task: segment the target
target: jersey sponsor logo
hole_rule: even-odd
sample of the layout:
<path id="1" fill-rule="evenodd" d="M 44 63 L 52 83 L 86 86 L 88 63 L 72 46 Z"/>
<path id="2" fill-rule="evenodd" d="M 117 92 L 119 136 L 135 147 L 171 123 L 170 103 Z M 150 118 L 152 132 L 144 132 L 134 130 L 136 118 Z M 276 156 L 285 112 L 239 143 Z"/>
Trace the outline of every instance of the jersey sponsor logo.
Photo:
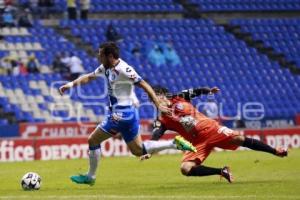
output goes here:
<path id="1" fill-rule="evenodd" d="M 105 70 L 105 76 L 108 77 L 109 75 L 109 70 Z"/>
<path id="2" fill-rule="evenodd" d="M 132 71 L 128 66 L 126 69 L 126 72 L 131 72 Z"/>
<path id="3" fill-rule="evenodd" d="M 222 127 L 218 129 L 218 133 L 221 134 L 225 134 L 223 135 L 230 136 L 233 132 L 234 131 L 224 126 L 222 126 Z"/>
<path id="4" fill-rule="evenodd" d="M 114 71 L 108 71 L 107 76 L 110 82 L 112 82 L 116 80 L 118 75 L 119 74 Z"/>
<path id="5" fill-rule="evenodd" d="M 135 78 L 136 80 L 136 75 L 134 73 L 133 75 L 129 75 L 129 78 L 134 80 Z"/>
<path id="6" fill-rule="evenodd" d="M 100 125 L 101 126 L 103 127 L 104 126 L 107 124 L 107 119 L 106 119 L 102 121 Z"/>
<path id="7" fill-rule="evenodd" d="M 97 70 L 98 73 L 102 73 L 103 71 L 103 69 L 99 67 Z"/>
<path id="8" fill-rule="evenodd" d="M 189 132 L 196 126 L 197 122 L 197 120 L 193 117 L 189 115 L 183 117 L 181 117 L 179 122 L 180 122 L 185 130 L 185 131 Z"/>
<path id="9" fill-rule="evenodd" d="M 136 75 L 135 70 L 134 72 L 131 68 L 127 67 L 125 71 L 126 71 L 126 74 L 128 78 L 135 80 L 137 77 L 137 73 Z"/>
<path id="10" fill-rule="evenodd" d="M 129 77 L 127 78 L 134 79 L 136 78 L 136 74 L 134 72 L 131 68 L 127 67 L 125 71 L 126 71 L 126 75 Z"/>
<path id="11" fill-rule="evenodd" d="M 113 113 L 112 116 L 112 120 L 115 122 L 120 122 L 118 121 L 122 120 L 123 116 L 123 113 L 119 112 L 115 112 L 117 113 Z"/>
<path id="12" fill-rule="evenodd" d="M 113 82 L 116 78 L 116 74 L 112 73 L 111 75 L 111 79 Z"/>
<path id="13" fill-rule="evenodd" d="M 182 110 L 184 109 L 184 105 L 180 103 L 178 103 L 178 105 L 177 103 L 175 107 L 177 108 L 175 109 Z"/>

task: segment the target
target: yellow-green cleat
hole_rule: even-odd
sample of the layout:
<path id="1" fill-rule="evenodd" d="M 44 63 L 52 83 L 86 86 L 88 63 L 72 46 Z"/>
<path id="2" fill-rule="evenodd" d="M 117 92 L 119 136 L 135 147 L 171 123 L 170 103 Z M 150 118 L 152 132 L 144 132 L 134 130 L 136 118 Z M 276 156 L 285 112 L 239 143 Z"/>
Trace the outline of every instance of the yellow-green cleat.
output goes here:
<path id="1" fill-rule="evenodd" d="M 196 148 L 189 142 L 182 137 L 181 136 L 177 136 L 174 138 L 174 142 L 179 150 L 186 151 L 197 152 Z"/>
<path id="2" fill-rule="evenodd" d="M 92 178 L 86 175 L 78 174 L 80 175 L 74 175 L 69 178 L 74 182 L 78 184 L 86 184 L 92 186 L 95 184 L 95 179 Z"/>

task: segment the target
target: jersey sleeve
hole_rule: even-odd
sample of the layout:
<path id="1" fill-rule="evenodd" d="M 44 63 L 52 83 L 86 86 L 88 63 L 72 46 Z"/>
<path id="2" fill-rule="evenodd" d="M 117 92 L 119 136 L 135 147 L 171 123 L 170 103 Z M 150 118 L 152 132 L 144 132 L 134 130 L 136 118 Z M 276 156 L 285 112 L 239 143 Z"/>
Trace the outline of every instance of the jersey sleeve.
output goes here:
<path id="1" fill-rule="evenodd" d="M 102 64 L 97 68 L 96 69 L 94 72 L 95 75 L 99 75 L 104 74 L 105 70 L 103 65 Z"/>
<path id="2" fill-rule="evenodd" d="M 137 83 L 141 81 L 142 79 L 138 73 L 134 70 L 134 68 L 128 65 L 129 66 L 124 67 L 122 70 L 122 72 L 124 75 L 125 76 L 129 79 L 133 81 L 133 83 Z"/>

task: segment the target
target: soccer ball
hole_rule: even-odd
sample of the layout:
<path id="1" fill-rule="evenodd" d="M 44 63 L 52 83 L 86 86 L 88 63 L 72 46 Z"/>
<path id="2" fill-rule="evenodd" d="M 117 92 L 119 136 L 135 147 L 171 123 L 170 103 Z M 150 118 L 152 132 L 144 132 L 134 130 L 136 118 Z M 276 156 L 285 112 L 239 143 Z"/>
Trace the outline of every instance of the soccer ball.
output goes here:
<path id="1" fill-rule="evenodd" d="M 21 185 L 24 190 L 39 190 L 41 186 L 41 178 L 37 173 L 33 172 L 29 172 L 27 173 L 22 177 L 21 181 Z"/>

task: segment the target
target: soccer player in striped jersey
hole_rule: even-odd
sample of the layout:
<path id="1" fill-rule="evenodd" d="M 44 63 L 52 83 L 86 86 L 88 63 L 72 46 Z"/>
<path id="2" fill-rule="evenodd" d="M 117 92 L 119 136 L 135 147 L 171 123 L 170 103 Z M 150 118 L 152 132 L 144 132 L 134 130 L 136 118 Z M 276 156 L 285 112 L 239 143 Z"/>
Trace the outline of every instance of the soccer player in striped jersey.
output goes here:
<path id="1" fill-rule="evenodd" d="M 143 142 L 139 133 L 139 119 L 138 112 L 134 104 L 137 104 L 134 92 L 134 84 L 144 89 L 159 110 L 163 113 L 170 114 L 169 108 L 162 106 L 151 86 L 139 76 L 134 69 L 119 57 L 119 49 L 115 43 L 111 42 L 108 42 L 100 45 L 98 57 L 100 62 L 102 63 L 94 72 L 84 75 L 71 82 L 64 85 L 59 88 L 60 93 L 62 94 L 67 90 L 75 86 L 87 83 L 97 78 L 97 76 L 102 75 L 106 77 L 108 84 L 108 94 L 110 102 L 110 109 L 111 111 L 103 122 L 97 126 L 93 132 L 88 136 L 89 152 L 89 171 L 85 174 L 71 176 L 71 180 L 76 183 L 92 185 L 95 183 L 96 175 L 96 171 L 101 152 L 100 146 L 102 142 L 111 137 L 120 133 L 124 139 L 131 152 L 136 156 L 141 156 L 150 153 L 154 153 L 166 149 L 176 149 L 194 151 L 195 149 L 191 144 L 180 137 L 176 137 L 173 141 L 147 141 Z"/>

